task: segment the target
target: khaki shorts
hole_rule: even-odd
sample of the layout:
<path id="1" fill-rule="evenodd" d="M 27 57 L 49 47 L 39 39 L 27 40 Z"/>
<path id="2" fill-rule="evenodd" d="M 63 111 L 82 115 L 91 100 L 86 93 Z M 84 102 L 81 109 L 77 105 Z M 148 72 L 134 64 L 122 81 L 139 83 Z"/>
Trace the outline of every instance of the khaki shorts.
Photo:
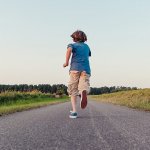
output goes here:
<path id="1" fill-rule="evenodd" d="M 81 94 L 82 91 L 85 90 L 87 91 L 87 95 L 90 91 L 90 83 L 89 81 L 90 75 L 85 72 L 86 71 L 81 72 L 77 72 L 76 70 L 76 72 L 72 71 L 71 73 L 70 71 L 70 79 L 68 83 L 68 88 L 67 90 L 69 95 L 72 96 L 76 96 L 80 94 Z"/>

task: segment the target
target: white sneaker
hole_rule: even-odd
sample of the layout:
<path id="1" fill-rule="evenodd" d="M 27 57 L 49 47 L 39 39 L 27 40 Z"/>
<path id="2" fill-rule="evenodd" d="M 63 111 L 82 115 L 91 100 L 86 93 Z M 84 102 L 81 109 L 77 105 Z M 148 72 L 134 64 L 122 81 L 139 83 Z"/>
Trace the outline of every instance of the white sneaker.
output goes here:
<path id="1" fill-rule="evenodd" d="M 77 118 L 77 112 L 70 111 L 70 113 L 69 117 L 73 119 Z"/>

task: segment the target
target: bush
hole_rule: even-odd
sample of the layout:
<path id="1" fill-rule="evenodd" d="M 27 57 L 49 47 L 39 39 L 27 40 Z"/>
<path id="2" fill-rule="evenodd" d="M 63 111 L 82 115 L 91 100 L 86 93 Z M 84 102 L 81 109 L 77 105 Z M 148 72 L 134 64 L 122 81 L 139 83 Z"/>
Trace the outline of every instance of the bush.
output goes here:
<path id="1" fill-rule="evenodd" d="M 38 91 L 33 91 L 31 92 L 6 92 L 0 93 L 0 104 L 4 104 L 18 101 L 19 100 L 25 100 L 39 98 L 51 98 L 54 96 L 50 94 L 45 94 Z"/>

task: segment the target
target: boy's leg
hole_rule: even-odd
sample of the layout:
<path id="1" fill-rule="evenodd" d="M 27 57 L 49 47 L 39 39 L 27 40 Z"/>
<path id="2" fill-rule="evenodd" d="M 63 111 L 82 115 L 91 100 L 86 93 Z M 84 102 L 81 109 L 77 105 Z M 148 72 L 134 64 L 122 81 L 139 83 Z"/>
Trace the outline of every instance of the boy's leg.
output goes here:
<path id="1" fill-rule="evenodd" d="M 76 108 L 76 104 L 77 96 L 71 96 L 72 111 L 75 112 L 77 112 Z"/>
<path id="2" fill-rule="evenodd" d="M 78 86 L 80 74 L 79 72 L 70 72 L 70 79 L 68 85 L 68 90 L 67 88 L 68 94 L 69 94 L 71 98 L 72 110 L 74 112 L 76 112 L 76 102 L 77 96 L 79 92 L 78 90 Z"/>
<path id="3" fill-rule="evenodd" d="M 89 80 L 90 76 L 88 73 L 87 75 L 85 71 L 83 71 L 80 76 L 79 83 L 79 84 L 78 88 L 81 95 L 80 107 L 83 109 L 87 106 L 87 95 L 90 91 L 90 84 Z"/>

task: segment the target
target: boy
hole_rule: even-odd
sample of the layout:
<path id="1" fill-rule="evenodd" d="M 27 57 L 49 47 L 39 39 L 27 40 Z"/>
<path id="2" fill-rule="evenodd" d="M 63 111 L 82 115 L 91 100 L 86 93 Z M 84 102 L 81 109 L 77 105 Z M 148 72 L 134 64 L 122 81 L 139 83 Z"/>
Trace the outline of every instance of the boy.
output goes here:
<path id="1" fill-rule="evenodd" d="M 69 63 L 69 60 L 72 52 L 72 55 L 70 67 L 70 80 L 68 84 L 68 93 L 71 97 L 72 109 L 72 111 L 70 111 L 70 118 L 77 118 L 76 103 L 77 96 L 80 96 L 81 98 L 80 102 L 80 106 L 83 110 L 87 105 L 87 95 L 90 91 L 90 85 L 89 80 L 91 73 L 89 61 L 89 56 L 91 56 L 91 52 L 89 46 L 83 42 L 87 41 L 87 37 L 85 33 L 83 31 L 77 30 L 71 36 L 73 39 L 74 43 L 67 46 L 66 58 L 66 62 L 64 63 L 63 67 L 67 67 Z"/>

